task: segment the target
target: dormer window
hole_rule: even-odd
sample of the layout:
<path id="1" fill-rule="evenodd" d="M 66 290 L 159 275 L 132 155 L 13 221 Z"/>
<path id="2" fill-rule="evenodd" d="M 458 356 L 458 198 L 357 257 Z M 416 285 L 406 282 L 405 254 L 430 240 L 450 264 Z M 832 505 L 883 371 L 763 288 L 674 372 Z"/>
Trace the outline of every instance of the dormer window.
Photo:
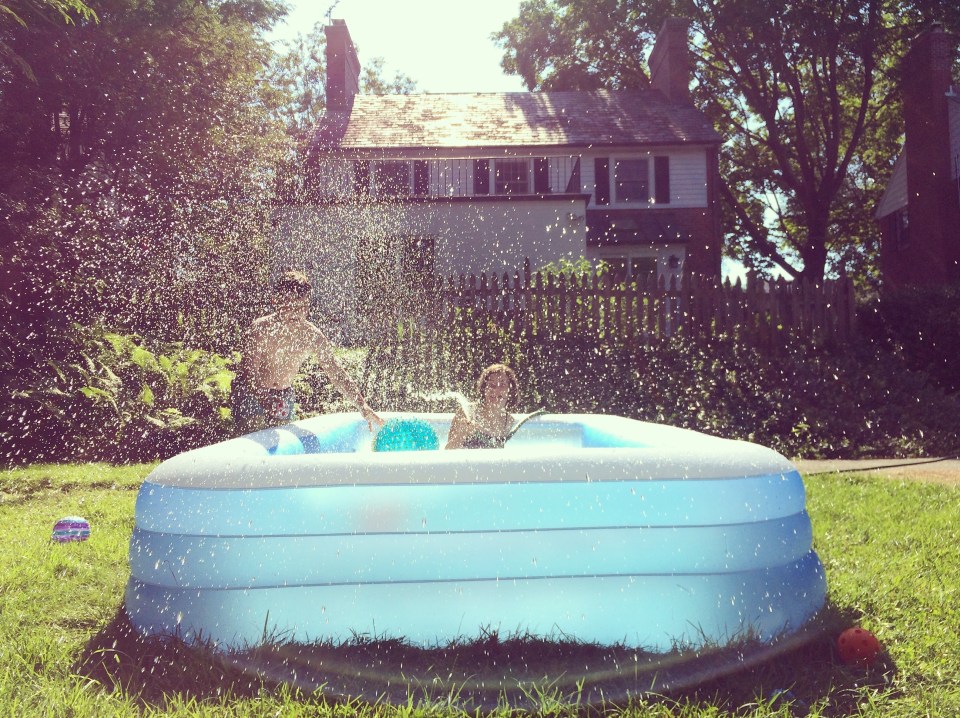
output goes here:
<path id="1" fill-rule="evenodd" d="M 616 203 L 648 203 L 650 199 L 649 161 L 644 157 L 643 159 L 616 159 L 614 166 L 614 195 Z"/>
<path id="2" fill-rule="evenodd" d="M 529 184 L 529 160 L 508 159 L 502 160 L 494 160 L 494 182 L 495 194 L 501 195 L 520 194 L 526 194 L 530 193 Z"/>
<path id="3" fill-rule="evenodd" d="M 373 163 L 374 195 L 380 197 L 389 197 L 406 196 L 410 194 L 411 180 L 410 163 L 403 161 L 381 161 Z"/>
<path id="4" fill-rule="evenodd" d="M 670 157 L 666 155 L 649 156 L 641 157 L 599 157 L 594 159 L 595 173 L 595 203 L 599 206 L 645 205 L 649 206 L 671 204 L 670 175 Z"/>

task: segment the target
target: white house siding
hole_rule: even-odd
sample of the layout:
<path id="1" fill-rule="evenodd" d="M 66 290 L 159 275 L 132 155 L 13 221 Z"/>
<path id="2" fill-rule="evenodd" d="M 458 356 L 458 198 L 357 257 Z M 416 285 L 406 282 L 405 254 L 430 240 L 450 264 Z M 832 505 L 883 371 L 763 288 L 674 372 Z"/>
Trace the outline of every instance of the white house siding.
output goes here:
<path id="1" fill-rule="evenodd" d="M 354 194 L 353 179 L 353 161 L 332 157 L 323 157 L 317 161 L 312 175 L 316 191 L 323 196 L 333 199 L 345 199 L 350 197 Z"/>
<path id="2" fill-rule="evenodd" d="M 584 206 L 582 200 L 510 200 L 477 202 L 445 201 L 406 204 L 350 203 L 278 209 L 275 214 L 277 244 L 272 264 L 275 272 L 291 266 L 304 268 L 314 281 L 318 320 L 327 330 L 342 337 L 351 337 L 354 324 L 352 307 L 356 292 L 355 258 L 358 239 L 363 238 L 379 243 L 383 255 L 395 259 L 403 237 L 431 237 L 435 244 L 435 271 L 443 276 L 462 273 L 512 273 L 522 270 L 524 259 L 528 257 L 534 270 L 563 257 L 575 259 L 585 254 Z"/>
<path id="3" fill-rule="evenodd" d="M 584 255 L 585 239 L 584 210 L 583 201 L 567 200 L 500 201 L 433 203 L 424 206 L 424 233 L 436 237 L 436 271 L 442 274 L 516 271 L 522 267 L 525 258 L 529 258 L 534 269 L 564 257 L 573 259 Z"/>
<path id="4" fill-rule="evenodd" d="M 690 151 L 669 153 L 670 161 L 671 199 L 670 205 L 673 208 L 706 207 L 708 203 L 707 178 L 707 157 L 705 151 L 701 150 L 697 152 Z"/>
<path id="5" fill-rule="evenodd" d="M 904 149 L 895 162 L 891 178 L 874 214 L 876 219 L 880 219 L 908 206 L 908 202 L 906 150 Z"/>

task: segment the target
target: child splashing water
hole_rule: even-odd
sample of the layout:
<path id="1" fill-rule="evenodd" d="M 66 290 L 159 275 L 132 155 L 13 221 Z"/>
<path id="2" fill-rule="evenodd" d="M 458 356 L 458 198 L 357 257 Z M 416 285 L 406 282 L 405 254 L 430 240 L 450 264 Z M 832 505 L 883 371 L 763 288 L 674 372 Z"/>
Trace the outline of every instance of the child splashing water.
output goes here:
<path id="1" fill-rule="evenodd" d="M 453 394 L 458 401 L 445 448 L 450 449 L 502 448 L 511 433 L 516 418 L 509 411 L 517 404 L 518 384 L 514 370 L 503 364 L 494 364 L 484 369 L 476 384 L 477 403 L 472 405 L 461 395 Z"/>

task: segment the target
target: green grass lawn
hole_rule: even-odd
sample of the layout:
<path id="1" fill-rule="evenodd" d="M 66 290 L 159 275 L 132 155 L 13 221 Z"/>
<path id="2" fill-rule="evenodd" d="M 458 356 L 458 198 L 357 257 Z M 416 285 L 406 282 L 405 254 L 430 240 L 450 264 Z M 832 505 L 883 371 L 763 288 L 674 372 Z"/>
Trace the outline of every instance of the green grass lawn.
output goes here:
<path id="1" fill-rule="evenodd" d="M 334 703 L 259 682 L 195 654 L 173 648 L 145 656 L 129 656 L 114 634 L 127 576 L 127 547 L 133 524 L 136 490 L 151 466 L 39 466 L 0 472 L 0 716 L 218 715 L 253 716 L 322 715 L 458 715 L 458 710 L 443 703 L 370 706 L 359 702 Z M 890 655 L 882 667 L 868 673 L 839 664 L 832 649 L 832 634 L 759 667 L 706 684 L 684 694 L 656 697 L 624 707 L 600 706 L 600 713 L 645 716 L 907 716 L 960 716 L 960 488 L 844 475 L 806 477 L 817 552 L 826 566 L 834 622 L 859 623 L 876 634 Z M 88 543 L 56 545 L 49 540 L 54 521 L 66 515 L 82 515 L 92 523 L 92 535 Z M 544 693 L 539 713 L 575 715 L 578 707 L 558 704 Z M 790 690 L 797 700 L 792 706 L 769 703 L 775 689 Z M 123 688 L 114 687 L 104 676 L 113 665 Z"/>

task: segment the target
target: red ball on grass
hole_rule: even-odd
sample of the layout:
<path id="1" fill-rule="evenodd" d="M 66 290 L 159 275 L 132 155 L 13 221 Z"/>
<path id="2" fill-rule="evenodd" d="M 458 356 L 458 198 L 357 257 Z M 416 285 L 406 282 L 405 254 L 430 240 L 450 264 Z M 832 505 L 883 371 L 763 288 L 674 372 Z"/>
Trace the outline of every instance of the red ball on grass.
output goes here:
<path id="1" fill-rule="evenodd" d="M 842 662 L 849 665 L 854 665 L 865 668 L 870 668 L 880 655 L 882 649 L 878 640 L 871 632 L 859 627 L 853 627 L 843 631 L 838 638 L 837 645 L 839 656 Z"/>

